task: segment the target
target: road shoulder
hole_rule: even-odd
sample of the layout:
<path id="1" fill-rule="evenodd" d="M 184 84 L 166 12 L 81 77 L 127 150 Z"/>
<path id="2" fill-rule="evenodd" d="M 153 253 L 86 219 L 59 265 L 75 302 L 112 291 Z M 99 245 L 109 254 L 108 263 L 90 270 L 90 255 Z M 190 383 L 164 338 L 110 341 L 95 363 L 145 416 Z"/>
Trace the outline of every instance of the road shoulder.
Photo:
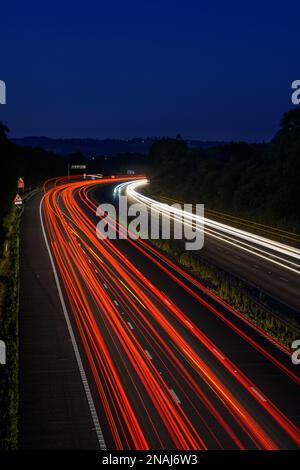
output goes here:
<path id="1" fill-rule="evenodd" d="M 19 333 L 20 343 L 20 369 L 19 380 L 20 384 L 19 445 L 20 449 L 99 449 L 99 446 L 71 341 L 61 306 L 49 257 L 44 240 L 39 217 L 39 207 L 41 196 L 37 195 L 28 204 L 25 209 L 21 226 L 20 267 L 20 329 Z"/>

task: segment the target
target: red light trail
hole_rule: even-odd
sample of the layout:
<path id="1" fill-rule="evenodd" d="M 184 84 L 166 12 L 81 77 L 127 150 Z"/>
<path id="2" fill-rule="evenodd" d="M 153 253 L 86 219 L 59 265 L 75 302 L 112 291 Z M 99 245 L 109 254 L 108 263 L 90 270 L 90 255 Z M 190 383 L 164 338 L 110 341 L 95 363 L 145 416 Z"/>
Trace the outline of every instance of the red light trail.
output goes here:
<path id="1" fill-rule="evenodd" d="M 179 289 L 220 320 L 231 330 L 297 387 L 300 383 L 299 377 L 220 310 L 202 297 L 204 286 L 194 280 L 195 289 L 191 287 L 189 275 L 144 241 L 122 240 L 117 243 L 97 238 L 95 213 L 96 207 L 89 197 L 88 191 L 93 187 L 112 183 L 111 178 L 104 178 L 98 181 L 77 181 L 75 176 L 68 181 L 64 178 L 52 179 L 44 184 L 43 218 L 49 242 L 67 302 L 71 320 L 75 325 L 93 386 L 93 393 L 113 447 L 117 449 L 242 449 L 253 448 L 264 449 L 297 448 L 300 443 L 300 432 L 295 423 L 283 413 L 271 399 L 201 329 L 189 316 L 188 307 L 185 311 L 161 291 L 159 281 L 155 282 L 133 262 L 121 248 L 126 246 L 141 256 Z M 129 180 L 128 176 L 114 178 L 114 184 Z"/>

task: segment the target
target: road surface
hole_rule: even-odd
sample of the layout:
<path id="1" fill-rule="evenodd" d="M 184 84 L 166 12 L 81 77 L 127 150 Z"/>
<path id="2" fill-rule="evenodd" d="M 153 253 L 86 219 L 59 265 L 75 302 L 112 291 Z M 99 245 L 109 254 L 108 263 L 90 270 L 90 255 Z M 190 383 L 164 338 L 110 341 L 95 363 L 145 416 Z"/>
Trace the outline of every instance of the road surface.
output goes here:
<path id="1" fill-rule="evenodd" d="M 86 398 L 74 352 L 62 310 L 41 226 L 39 212 L 41 196 L 39 193 L 26 203 L 22 217 L 20 242 L 20 303 L 19 326 L 19 404 L 18 445 L 20 450 L 44 450 L 99 449 L 99 444 L 96 438 L 93 422 Z"/>
<path id="2" fill-rule="evenodd" d="M 214 213 L 205 210 L 204 228 L 205 236 L 205 242 L 201 252 L 201 257 L 205 258 L 220 268 L 235 275 L 296 311 L 300 314 L 300 291 L 299 287 L 300 271 L 300 250 L 295 246 L 299 237 L 273 228 L 274 236 L 287 236 L 288 244 L 280 240 L 266 238 L 266 233 L 258 234 L 247 231 L 247 228 L 256 227 L 249 222 L 246 227 L 238 228 L 233 218 L 234 226 L 230 225 L 230 221 L 220 221 L 213 218 Z M 141 193 L 146 184 L 141 181 L 137 183 L 123 183 L 119 191 L 127 192 L 133 200 L 158 209 L 158 210 L 167 212 L 165 203 L 146 196 Z M 184 213 L 180 210 L 173 216 L 180 219 Z M 175 203 L 172 199 L 168 204 Z M 257 227 L 262 231 L 261 225 Z M 237 223 L 241 224 L 240 218 Z"/>
<path id="3" fill-rule="evenodd" d="M 98 181 L 66 181 L 62 179 L 45 185 L 45 194 L 41 207 L 41 218 L 59 281 L 66 310 L 80 355 L 101 429 L 97 435 L 101 445 L 101 435 L 109 449 L 294 449 L 300 446 L 299 369 L 291 363 L 290 355 L 229 307 L 210 295 L 200 283 L 154 248 L 142 241 L 122 240 L 100 240 L 96 233 L 96 207 L 91 199 L 90 190 L 97 184 L 99 197 L 107 202 L 107 194 L 113 191 L 111 178 Z M 115 178 L 114 185 L 127 178 Z"/>

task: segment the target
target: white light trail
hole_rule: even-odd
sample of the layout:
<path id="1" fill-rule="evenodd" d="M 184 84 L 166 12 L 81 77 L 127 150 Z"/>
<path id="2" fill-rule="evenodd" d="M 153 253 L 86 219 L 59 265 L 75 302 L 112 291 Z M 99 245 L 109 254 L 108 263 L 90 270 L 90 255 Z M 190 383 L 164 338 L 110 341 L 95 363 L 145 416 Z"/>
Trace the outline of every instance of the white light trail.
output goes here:
<path id="1" fill-rule="evenodd" d="M 125 188 L 126 193 L 129 197 L 138 202 L 143 203 L 148 207 L 160 213 L 172 213 L 174 220 L 182 219 L 184 213 L 185 223 L 191 225 L 192 222 L 198 221 L 200 226 L 203 226 L 203 220 L 206 234 L 223 242 L 237 247 L 241 250 L 246 251 L 295 273 L 300 274 L 300 250 L 296 248 L 274 240 L 269 239 L 265 237 L 221 223 L 205 217 L 203 218 L 158 201 L 139 193 L 137 189 L 149 183 L 147 179 L 130 182 L 126 182 L 117 186 L 114 191 L 114 195 L 120 195 Z"/>

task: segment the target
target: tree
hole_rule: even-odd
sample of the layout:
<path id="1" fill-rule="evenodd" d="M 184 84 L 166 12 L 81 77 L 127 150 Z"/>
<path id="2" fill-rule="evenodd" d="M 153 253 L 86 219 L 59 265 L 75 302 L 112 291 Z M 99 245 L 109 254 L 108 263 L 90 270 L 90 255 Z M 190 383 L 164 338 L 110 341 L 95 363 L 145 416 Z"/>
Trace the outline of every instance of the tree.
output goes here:
<path id="1" fill-rule="evenodd" d="M 7 139 L 7 135 L 9 131 L 9 128 L 4 124 L 0 121 L 0 141 L 8 140 Z"/>
<path id="2" fill-rule="evenodd" d="M 150 151 L 150 167 L 151 190 L 159 194 L 193 203 L 203 202 L 209 209 L 217 210 L 296 232 L 300 231 L 299 209 L 300 205 L 300 186 L 298 181 L 300 172 L 300 109 L 291 109 L 283 115 L 280 129 L 269 144 L 250 144 L 242 142 L 234 142 L 219 146 L 208 148 L 189 149 L 184 141 L 180 139 L 162 139 L 153 144 Z"/>
<path id="3" fill-rule="evenodd" d="M 285 113 L 284 114 L 281 120 L 281 128 L 282 128 L 280 132 L 300 131 L 300 109 L 296 108 L 292 109 Z"/>

